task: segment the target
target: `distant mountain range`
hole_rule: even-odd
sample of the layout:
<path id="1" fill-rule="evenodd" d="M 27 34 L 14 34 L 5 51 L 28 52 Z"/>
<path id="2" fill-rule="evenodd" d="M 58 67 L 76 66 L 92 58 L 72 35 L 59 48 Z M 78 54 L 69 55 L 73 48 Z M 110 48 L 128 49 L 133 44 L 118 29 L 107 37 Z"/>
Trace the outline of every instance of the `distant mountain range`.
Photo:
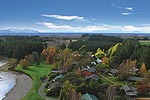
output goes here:
<path id="1" fill-rule="evenodd" d="M 23 33 L 40 33 L 38 31 L 29 29 L 21 29 L 9 28 L 10 29 L 6 29 L 0 30 L 0 34 L 3 33 L 20 33 L 18 34 Z"/>
<path id="2" fill-rule="evenodd" d="M 9 36 L 7 35 L 14 36 L 38 36 L 36 35 L 41 36 L 80 36 L 84 34 L 100 34 L 110 36 L 150 36 L 150 33 L 83 33 L 85 32 L 81 33 L 70 33 L 68 32 L 64 33 L 66 32 L 58 33 L 52 32 L 42 33 L 38 31 L 29 29 L 22 29 L 8 28 L 10 29 L 6 29 L 0 30 L 0 36 L 5 36 L 5 35 Z"/>
<path id="3" fill-rule="evenodd" d="M 0 36 L 8 35 L 12 35 L 10 36 L 14 35 L 14 36 L 18 35 L 22 36 L 26 36 L 39 35 L 40 32 L 35 30 L 27 29 L 22 29 L 8 28 L 10 29 L 6 29 L 0 30 Z"/>

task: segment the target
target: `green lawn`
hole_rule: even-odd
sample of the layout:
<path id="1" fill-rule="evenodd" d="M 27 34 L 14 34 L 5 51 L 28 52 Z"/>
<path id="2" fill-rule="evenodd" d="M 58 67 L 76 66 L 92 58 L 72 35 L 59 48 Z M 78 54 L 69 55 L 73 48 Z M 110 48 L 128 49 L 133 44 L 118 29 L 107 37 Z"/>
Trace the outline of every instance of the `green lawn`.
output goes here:
<path id="1" fill-rule="evenodd" d="M 150 45 L 150 40 L 139 40 L 139 41 L 141 44 L 142 45 Z"/>
<path id="2" fill-rule="evenodd" d="M 46 100 L 44 98 L 40 97 L 38 93 L 39 87 L 40 87 L 42 83 L 40 79 L 40 77 L 42 77 L 44 75 L 48 75 L 48 72 L 49 74 L 51 67 L 50 69 L 50 65 L 47 65 L 43 63 L 38 66 L 36 65 L 29 66 L 27 69 L 22 69 L 22 67 L 18 66 L 17 65 L 16 70 L 19 70 L 25 72 L 25 73 L 30 75 L 32 77 L 33 81 L 32 89 L 28 93 L 22 100 Z"/>

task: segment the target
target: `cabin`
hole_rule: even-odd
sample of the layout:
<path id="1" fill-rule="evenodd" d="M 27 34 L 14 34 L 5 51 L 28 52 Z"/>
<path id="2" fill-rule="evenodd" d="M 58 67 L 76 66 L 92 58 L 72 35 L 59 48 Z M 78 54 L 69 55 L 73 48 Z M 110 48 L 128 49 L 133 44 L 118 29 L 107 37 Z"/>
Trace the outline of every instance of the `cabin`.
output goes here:
<path id="1" fill-rule="evenodd" d="M 53 82 L 54 82 L 62 78 L 62 75 L 59 75 L 55 77 L 52 81 Z"/>
<path id="2" fill-rule="evenodd" d="M 111 76 L 116 76 L 118 72 L 118 70 L 116 69 L 111 69 L 108 74 Z"/>
<path id="3" fill-rule="evenodd" d="M 124 86 L 120 87 L 120 90 L 123 90 L 127 96 L 133 97 L 137 96 L 138 93 L 135 87 L 130 86 L 126 85 L 122 85 Z"/>
<path id="4" fill-rule="evenodd" d="M 85 68 L 81 70 L 81 75 L 86 76 L 84 77 L 89 76 L 90 76 L 94 74 L 96 74 L 96 69 L 91 67 L 87 67 L 89 68 Z"/>
<path id="5" fill-rule="evenodd" d="M 85 78 L 86 82 L 87 81 L 91 79 L 93 79 L 97 81 L 99 77 L 97 76 L 99 75 L 94 74 L 93 75 L 87 76 Z"/>
<path id="6" fill-rule="evenodd" d="M 80 100 L 98 100 L 97 97 L 94 96 L 94 95 L 86 93 L 87 94 L 82 95 L 80 98 Z"/>
<path id="7" fill-rule="evenodd" d="M 129 74 L 135 75 L 139 70 L 140 69 L 134 67 L 129 69 Z"/>
<path id="8" fill-rule="evenodd" d="M 61 74 L 64 73 L 64 70 L 55 69 L 51 71 L 51 74 L 59 74 L 57 73 Z"/>

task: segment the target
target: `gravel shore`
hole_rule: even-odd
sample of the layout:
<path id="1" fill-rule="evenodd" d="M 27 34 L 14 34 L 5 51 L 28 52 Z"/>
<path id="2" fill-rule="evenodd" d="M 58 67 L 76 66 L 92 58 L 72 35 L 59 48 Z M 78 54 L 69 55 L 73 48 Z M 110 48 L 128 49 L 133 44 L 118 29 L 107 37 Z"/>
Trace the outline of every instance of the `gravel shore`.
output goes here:
<path id="1" fill-rule="evenodd" d="M 16 81 L 16 85 L 15 86 L 7 95 L 3 100 L 21 100 L 30 90 L 32 86 L 33 81 L 32 80 L 30 77 L 24 74 L 20 74 L 22 75 L 17 75 Z"/>

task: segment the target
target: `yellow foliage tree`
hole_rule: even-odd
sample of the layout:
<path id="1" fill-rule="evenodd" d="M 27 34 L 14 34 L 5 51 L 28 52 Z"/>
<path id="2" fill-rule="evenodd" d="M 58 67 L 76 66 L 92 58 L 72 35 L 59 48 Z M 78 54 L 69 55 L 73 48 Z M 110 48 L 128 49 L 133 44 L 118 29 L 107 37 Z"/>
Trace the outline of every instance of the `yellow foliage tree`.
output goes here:
<path id="1" fill-rule="evenodd" d="M 105 52 L 104 52 L 99 48 L 98 47 L 96 54 L 95 52 L 95 56 L 99 57 L 100 58 L 104 57 L 106 55 Z"/>
<path id="2" fill-rule="evenodd" d="M 72 62 L 73 60 L 70 58 L 68 58 L 64 64 L 64 67 L 63 67 L 66 73 L 68 70 L 70 66 L 71 68 Z"/>
<path id="3" fill-rule="evenodd" d="M 79 75 L 77 76 L 81 75 L 81 70 L 79 66 L 76 72 L 76 75 Z"/>
<path id="4" fill-rule="evenodd" d="M 143 63 L 140 69 L 140 74 L 145 77 L 147 71 L 146 70 L 146 65 Z"/>

